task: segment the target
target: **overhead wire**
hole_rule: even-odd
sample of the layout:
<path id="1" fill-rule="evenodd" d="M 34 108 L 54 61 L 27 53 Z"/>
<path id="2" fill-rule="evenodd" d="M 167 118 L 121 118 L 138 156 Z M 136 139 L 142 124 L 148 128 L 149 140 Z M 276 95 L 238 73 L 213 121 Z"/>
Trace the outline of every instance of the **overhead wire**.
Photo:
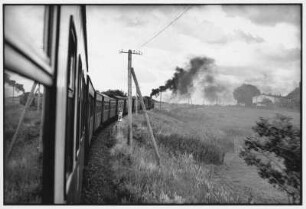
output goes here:
<path id="1" fill-rule="evenodd" d="M 187 6 L 184 10 L 169 23 L 158 32 L 149 39 L 139 46 L 141 47 L 139 48 L 143 47 L 149 43 L 153 40 L 163 32 L 169 27 L 173 24 L 185 14 L 191 7 L 192 6 Z"/>

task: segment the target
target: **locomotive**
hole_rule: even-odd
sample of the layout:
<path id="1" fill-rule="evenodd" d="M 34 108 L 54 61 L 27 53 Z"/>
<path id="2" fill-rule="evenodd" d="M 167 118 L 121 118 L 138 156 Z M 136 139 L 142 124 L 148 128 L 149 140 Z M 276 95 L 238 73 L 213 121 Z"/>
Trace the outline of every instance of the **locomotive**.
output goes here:
<path id="1" fill-rule="evenodd" d="M 32 43 L 25 38 L 26 34 L 20 32 L 18 27 L 9 27 L 13 25 L 18 26 L 18 20 L 10 19 L 10 23 L 5 22 L 4 29 L 4 69 L 18 74 L 44 85 L 42 128 L 43 161 L 42 180 L 42 204 L 72 204 L 79 203 L 81 195 L 84 166 L 86 162 L 93 135 L 98 129 L 117 119 L 119 110 L 126 116 L 128 108 L 127 97 L 110 97 L 95 90 L 89 75 L 86 23 L 86 7 L 82 5 L 45 5 L 44 17 L 43 50 L 38 50 L 32 47 Z M 154 107 L 154 101 L 149 97 L 144 97 L 146 108 L 150 109 Z M 4 18 L 8 19 L 10 9 L 11 5 L 4 5 Z M 132 108 L 135 112 L 135 96 Z"/>

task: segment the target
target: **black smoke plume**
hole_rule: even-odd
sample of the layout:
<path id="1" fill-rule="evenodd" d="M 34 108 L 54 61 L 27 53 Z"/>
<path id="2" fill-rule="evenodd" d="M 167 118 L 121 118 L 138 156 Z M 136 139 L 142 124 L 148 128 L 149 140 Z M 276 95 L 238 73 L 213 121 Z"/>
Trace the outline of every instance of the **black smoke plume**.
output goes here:
<path id="1" fill-rule="evenodd" d="M 214 59 L 206 57 L 195 57 L 190 60 L 189 64 L 185 69 L 178 67 L 176 67 L 173 77 L 165 82 L 165 85 L 155 89 L 152 89 L 151 96 L 158 96 L 160 92 L 163 92 L 167 90 L 171 90 L 174 96 L 190 97 L 194 90 L 195 86 L 195 80 L 199 80 L 198 84 L 201 85 L 196 87 L 200 87 L 203 93 L 203 96 L 210 101 L 216 101 L 218 98 L 218 93 L 219 93 L 225 90 L 225 87 L 220 84 L 217 84 L 215 80 L 215 72 L 213 72 L 214 63 L 215 63 Z"/>

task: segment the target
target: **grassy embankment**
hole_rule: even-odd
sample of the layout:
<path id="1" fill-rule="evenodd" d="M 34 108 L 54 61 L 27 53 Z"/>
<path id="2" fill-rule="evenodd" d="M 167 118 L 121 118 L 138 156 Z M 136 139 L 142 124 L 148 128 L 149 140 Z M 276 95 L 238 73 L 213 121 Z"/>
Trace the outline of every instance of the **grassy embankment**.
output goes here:
<path id="1" fill-rule="evenodd" d="M 252 134 L 251 128 L 260 116 L 273 117 L 277 110 L 254 109 L 234 107 L 171 105 L 165 104 L 161 110 L 155 109 L 149 113 L 151 122 L 158 145 L 162 161 L 161 167 L 156 166 L 154 151 L 148 133 L 143 115 L 133 116 L 133 127 L 134 141 L 132 152 L 126 144 L 127 128 L 127 118 L 113 127 L 117 131 L 112 131 L 109 137 L 116 141 L 110 150 L 111 168 L 113 175 L 112 180 L 117 189 L 128 192 L 133 199 L 124 196 L 120 203 L 199 203 L 210 204 L 219 203 L 223 204 L 232 203 L 286 203 L 287 199 L 285 194 L 277 190 L 260 178 L 254 168 L 246 166 L 238 156 L 239 148 L 245 137 Z M 299 125 L 299 114 L 294 112 L 281 112 L 294 118 L 294 123 Z"/>
<path id="2" fill-rule="evenodd" d="M 26 114 L 21 129 L 6 165 L 4 165 L 4 173 L 5 177 L 4 182 L 4 203 L 8 204 L 41 203 L 41 187 L 42 165 L 42 159 L 38 150 L 39 142 L 39 136 L 41 116 L 35 109 L 29 109 Z M 7 151 L 8 147 L 17 127 L 21 113 L 24 107 L 17 103 L 11 103 L 10 101 L 6 101 L 5 105 L 4 120 L 4 151 Z"/>

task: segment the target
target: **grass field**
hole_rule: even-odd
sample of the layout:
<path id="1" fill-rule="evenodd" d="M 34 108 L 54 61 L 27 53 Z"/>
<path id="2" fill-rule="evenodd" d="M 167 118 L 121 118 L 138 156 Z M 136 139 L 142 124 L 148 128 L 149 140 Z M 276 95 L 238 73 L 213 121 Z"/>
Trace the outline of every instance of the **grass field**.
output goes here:
<path id="1" fill-rule="evenodd" d="M 42 155 L 38 152 L 40 124 L 41 117 L 40 113 L 33 109 L 29 109 L 26 113 L 22 127 L 13 148 L 9 159 L 5 162 L 4 169 L 4 203 L 9 204 L 23 204 L 28 203 L 37 204 L 41 203 L 41 193 L 42 161 Z M 17 103 L 12 103 L 6 99 L 5 107 L 4 124 L 4 151 L 7 152 L 9 145 L 14 134 L 24 106 Z"/>
<path id="2" fill-rule="evenodd" d="M 286 194 L 276 189 L 258 176 L 255 168 L 247 166 L 238 156 L 239 148 L 246 137 L 253 134 L 251 127 L 254 126 L 259 117 L 273 117 L 277 112 L 291 117 L 295 125 L 299 126 L 300 120 L 300 113 L 291 111 L 259 109 L 238 107 L 206 106 L 163 104 L 162 109 L 156 108 L 148 113 L 159 148 L 161 159 L 161 167 L 157 167 L 153 147 L 151 143 L 143 115 L 133 115 L 133 132 L 134 138 L 132 151 L 126 144 L 127 129 L 127 118 L 115 125 L 109 136 L 116 142 L 110 147 L 111 169 L 114 174 L 114 181 L 120 191 L 127 191 L 133 199 L 126 198 L 120 199 L 121 203 L 191 203 L 214 204 L 269 204 L 288 203 Z"/>

